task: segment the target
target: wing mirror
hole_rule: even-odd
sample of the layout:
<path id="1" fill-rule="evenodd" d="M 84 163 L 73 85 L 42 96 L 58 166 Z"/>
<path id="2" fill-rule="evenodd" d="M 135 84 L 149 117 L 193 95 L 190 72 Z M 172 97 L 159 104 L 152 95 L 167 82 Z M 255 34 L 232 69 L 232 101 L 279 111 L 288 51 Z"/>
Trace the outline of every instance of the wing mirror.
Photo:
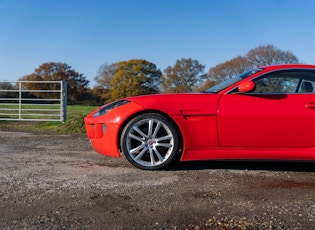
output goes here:
<path id="1" fill-rule="evenodd" d="M 245 81 L 247 82 L 242 82 L 238 87 L 238 91 L 241 93 L 247 93 L 255 89 L 255 83 L 252 81 Z"/>

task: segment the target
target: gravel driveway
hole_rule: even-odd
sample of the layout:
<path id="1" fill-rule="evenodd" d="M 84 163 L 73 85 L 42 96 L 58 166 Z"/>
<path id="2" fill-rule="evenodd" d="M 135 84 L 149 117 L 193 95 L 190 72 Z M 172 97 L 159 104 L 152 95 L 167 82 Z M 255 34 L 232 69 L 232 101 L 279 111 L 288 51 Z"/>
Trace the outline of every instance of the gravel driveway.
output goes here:
<path id="1" fill-rule="evenodd" d="M 315 163 L 287 162 L 230 162 L 216 161 L 181 163 L 167 171 L 142 171 L 131 166 L 124 158 L 118 159 L 104 157 L 94 152 L 85 135 L 56 135 L 0 131 L 0 229 L 190 229 L 314 229 L 315 223 Z"/>

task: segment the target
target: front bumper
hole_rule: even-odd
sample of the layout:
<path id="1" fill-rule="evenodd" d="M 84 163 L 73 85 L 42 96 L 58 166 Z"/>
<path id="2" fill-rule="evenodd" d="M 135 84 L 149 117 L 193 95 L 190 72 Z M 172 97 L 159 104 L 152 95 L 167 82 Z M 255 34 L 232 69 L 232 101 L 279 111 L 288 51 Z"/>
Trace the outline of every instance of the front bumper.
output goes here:
<path id="1" fill-rule="evenodd" d="M 144 109 L 139 104 L 132 102 L 119 107 L 101 116 L 93 117 L 93 115 L 97 110 L 87 115 L 84 119 L 85 126 L 88 138 L 89 138 L 93 148 L 99 153 L 107 156 L 116 157 L 120 157 L 119 146 L 119 142 L 120 138 L 119 136 L 120 130 L 125 121 L 130 117 Z"/>
<path id="2" fill-rule="evenodd" d="M 86 118 L 85 121 L 85 125 L 86 131 L 92 145 L 95 150 L 96 151 L 101 154 L 113 157 L 120 157 L 120 155 L 117 141 L 117 137 L 118 135 L 114 124 L 94 123 L 88 118 Z"/>

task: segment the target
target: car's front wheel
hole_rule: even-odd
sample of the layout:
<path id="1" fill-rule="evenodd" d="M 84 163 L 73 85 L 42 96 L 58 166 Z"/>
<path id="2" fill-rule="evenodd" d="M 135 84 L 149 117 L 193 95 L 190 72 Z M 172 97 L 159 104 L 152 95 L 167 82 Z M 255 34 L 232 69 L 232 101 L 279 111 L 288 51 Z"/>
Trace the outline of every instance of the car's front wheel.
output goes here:
<path id="1" fill-rule="evenodd" d="M 155 113 L 148 113 L 137 116 L 127 123 L 122 133 L 120 142 L 122 151 L 129 162 L 138 168 L 152 170 L 164 168 L 174 161 L 177 157 L 179 153 L 180 140 L 178 131 L 177 130 L 173 123 L 163 116 Z"/>

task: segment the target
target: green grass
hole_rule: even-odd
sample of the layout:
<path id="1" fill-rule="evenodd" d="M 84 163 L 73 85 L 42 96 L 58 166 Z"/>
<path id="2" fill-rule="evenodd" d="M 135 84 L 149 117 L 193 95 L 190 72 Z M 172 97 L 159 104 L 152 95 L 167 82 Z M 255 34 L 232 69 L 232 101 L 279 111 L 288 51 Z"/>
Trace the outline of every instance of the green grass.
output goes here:
<path id="1" fill-rule="evenodd" d="M 99 106 L 92 106 L 72 105 L 68 105 L 67 108 L 67 119 L 64 123 L 53 121 L 42 122 L 28 121 L 0 121 L 0 128 L 14 130 L 24 131 L 45 132 L 49 132 L 63 134 L 72 134 L 85 133 L 85 129 L 83 120 L 85 116 L 97 108 Z"/>
<path id="2" fill-rule="evenodd" d="M 97 108 L 99 107 L 97 106 L 90 106 L 74 105 L 70 105 L 72 106 L 67 106 L 67 119 L 65 122 L 58 125 L 57 128 L 58 133 L 68 134 L 77 133 L 84 133 L 85 129 L 83 120 L 85 116 Z"/>

